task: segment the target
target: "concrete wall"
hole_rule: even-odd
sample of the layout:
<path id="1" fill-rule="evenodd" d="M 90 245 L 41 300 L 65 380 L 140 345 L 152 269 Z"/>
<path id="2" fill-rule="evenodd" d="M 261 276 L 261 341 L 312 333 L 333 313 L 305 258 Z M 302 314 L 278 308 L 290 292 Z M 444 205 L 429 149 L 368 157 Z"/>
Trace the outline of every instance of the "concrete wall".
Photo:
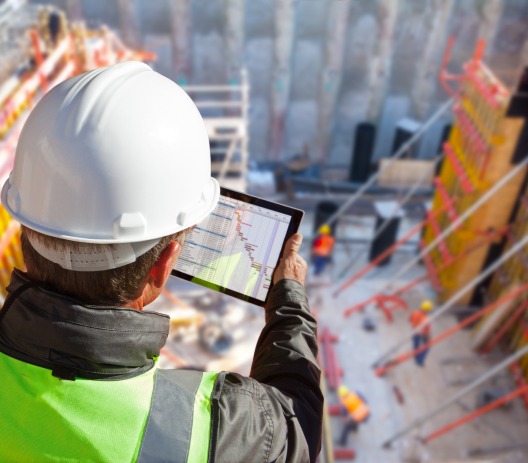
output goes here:
<path id="1" fill-rule="evenodd" d="M 74 17 L 83 16 L 91 22 L 101 20 L 122 31 L 122 37 L 132 45 L 142 44 L 157 51 L 160 57 L 159 71 L 180 82 L 202 83 L 222 83 L 235 79 L 241 65 L 248 69 L 251 86 L 250 137 L 250 157 L 257 161 L 284 160 L 307 145 L 313 160 L 331 164 L 349 165 L 356 123 L 366 121 L 374 122 L 378 126 L 375 160 L 390 154 L 395 126 L 402 117 L 410 117 L 422 123 L 437 110 L 447 96 L 438 83 L 441 60 L 448 36 L 457 37 L 449 70 L 456 72 L 471 55 L 478 36 L 488 41 L 485 59 L 508 85 L 514 85 L 522 62 L 528 58 L 528 2 L 524 0 L 157 0 L 39 0 L 32 3 L 52 3 L 65 9 Z M 440 119 L 414 151 L 418 157 L 427 158 L 435 155 L 441 133 L 449 118 Z"/>

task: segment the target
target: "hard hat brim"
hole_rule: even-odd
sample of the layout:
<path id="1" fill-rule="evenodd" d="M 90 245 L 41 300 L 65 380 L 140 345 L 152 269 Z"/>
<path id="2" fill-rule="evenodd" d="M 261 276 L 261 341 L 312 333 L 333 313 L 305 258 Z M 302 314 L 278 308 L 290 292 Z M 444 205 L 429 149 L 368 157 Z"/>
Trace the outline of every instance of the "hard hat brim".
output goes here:
<path id="1" fill-rule="evenodd" d="M 49 227 L 33 221 L 18 213 L 13 206 L 13 200 L 10 200 L 9 193 L 12 186 L 8 179 L 3 186 L 1 193 L 1 201 L 6 210 L 15 220 L 31 229 L 43 234 L 54 237 L 82 243 L 107 244 L 134 243 L 156 239 L 176 233 L 192 226 L 200 222 L 208 216 L 214 209 L 218 202 L 220 194 L 220 187 L 217 180 L 211 177 L 209 182 L 202 195 L 202 199 L 198 205 L 193 208 L 192 214 L 181 220 L 175 220 L 173 226 L 160 230 L 155 235 L 131 235 L 123 237 L 108 236 L 99 238 L 87 237 L 80 235 L 73 235 L 62 230 Z M 181 217 L 183 211 L 178 211 L 175 217 Z M 170 198 L 166 198 L 169 203 L 167 209 L 170 210 Z"/>

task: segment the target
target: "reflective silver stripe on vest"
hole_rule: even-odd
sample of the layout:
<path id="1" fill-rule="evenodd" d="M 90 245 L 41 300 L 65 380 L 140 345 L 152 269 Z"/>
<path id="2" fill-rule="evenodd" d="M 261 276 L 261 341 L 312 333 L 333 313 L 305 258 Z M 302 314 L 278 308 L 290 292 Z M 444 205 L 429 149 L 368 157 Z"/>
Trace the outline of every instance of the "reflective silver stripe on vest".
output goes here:
<path id="1" fill-rule="evenodd" d="M 137 462 L 143 463 L 172 462 L 183 463 L 187 461 L 192 428 L 194 399 L 202 378 L 202 373 L 197 371 L 181 370 L 160 370 L 156 372 L 151 405 L 148 420 Z"/>

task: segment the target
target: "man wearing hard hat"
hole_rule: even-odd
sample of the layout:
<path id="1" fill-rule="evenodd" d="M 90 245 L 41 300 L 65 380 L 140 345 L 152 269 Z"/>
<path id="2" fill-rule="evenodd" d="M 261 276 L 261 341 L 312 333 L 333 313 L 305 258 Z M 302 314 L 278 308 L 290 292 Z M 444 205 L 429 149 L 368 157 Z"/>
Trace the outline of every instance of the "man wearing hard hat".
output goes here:
<path id="1" fill-rule="evenodd" d="M 410 314 L 409 321 L 413 329 L 421 328 L 412 336 L 413 345 L 413 349 L 416 350 L 428 344 L 430 340 L 430 334 L 431 330 L 427 313 L 433 309 L 433 303 L 429 300 L 424 300 L 421 304 L 420 309 L 416 309 Z M 424 367 L 426 357 L 429 351 L 429 347 L 427 347 L 415 354 L 415 363 L 419 366 Z"/>
<path id="2" fill-rule="evenodd" d="M 312 252 L 312 261 L 314 265 L 314 275 L 318 276 L 322 273 L 327 265 L 330 261 L 334 246 L 335 241 L 331 233 L 331 227 L 327 224 L 323 224 L 319 229 L 317 238 L 313 241 Z"/>
<path id="3" fill-rule="evenodd" d="M 341 435 L 338 442 L 341 447 L 346 447 L 349 433 L 357 431 L 359 424 L 366 422 L 370 415 L 370 410 L 364 397 L 360 393 L 349 390 L 346 386 L 342 385 L 338 387 L 338 393 L 343 415 L 345 416 Z"/>
<path id="4" fill-rule="evenodd" d="M 266 324 L 257 345 L 249 378 L 227 372 L 203 372 L 159 369 L 157 361 L 169 331 L 169 317 L 143 309 L 158 296 L 178 258 L 187 230 L 212 212 L 219 198 L 219 184 L 211 177 L 209 143 L 203 121 L 191 99 L 177 85 L 139 62 L 127 62 L 81 74 L 56 86 L 35 106 L 19 138 L 14 169 L 2 190 L 2 204 L 22 226 L 21 242 L 27 273 L 15 269 L 0 318 L 0 434 L 0 453 L 2 461 L 192 462 L 314 462 L 320 449 L 322 404 L 317 363 L 316 323 L 310 312 L 304 290 L 306 264 L 298 253 L 302 237 L 295 234 L 286 245 L 285 253 L 276 270 L 266 312 Z"/>

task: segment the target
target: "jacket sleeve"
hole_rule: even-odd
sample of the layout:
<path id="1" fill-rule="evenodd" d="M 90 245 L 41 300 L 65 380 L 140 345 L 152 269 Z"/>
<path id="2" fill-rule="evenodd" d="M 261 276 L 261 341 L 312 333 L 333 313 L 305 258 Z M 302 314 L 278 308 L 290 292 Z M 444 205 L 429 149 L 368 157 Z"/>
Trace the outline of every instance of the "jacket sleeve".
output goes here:
<path id="1" fill-rule="evenodd" d="M 310 312 L 303 286 L 292 280 L 281 280 L 272 288 L 266 310 L 266 324 L 258 340 L 249 379 L 229 372 L 217 384 L 213 396 L 213 420 L 212 445 L 215 462 L 292 462 L 296 463 L 315 462 L 321 447 L 323 397 L 320 390 L 320 370 L 316 359 L 317 355 L 316 322 Z"/>

